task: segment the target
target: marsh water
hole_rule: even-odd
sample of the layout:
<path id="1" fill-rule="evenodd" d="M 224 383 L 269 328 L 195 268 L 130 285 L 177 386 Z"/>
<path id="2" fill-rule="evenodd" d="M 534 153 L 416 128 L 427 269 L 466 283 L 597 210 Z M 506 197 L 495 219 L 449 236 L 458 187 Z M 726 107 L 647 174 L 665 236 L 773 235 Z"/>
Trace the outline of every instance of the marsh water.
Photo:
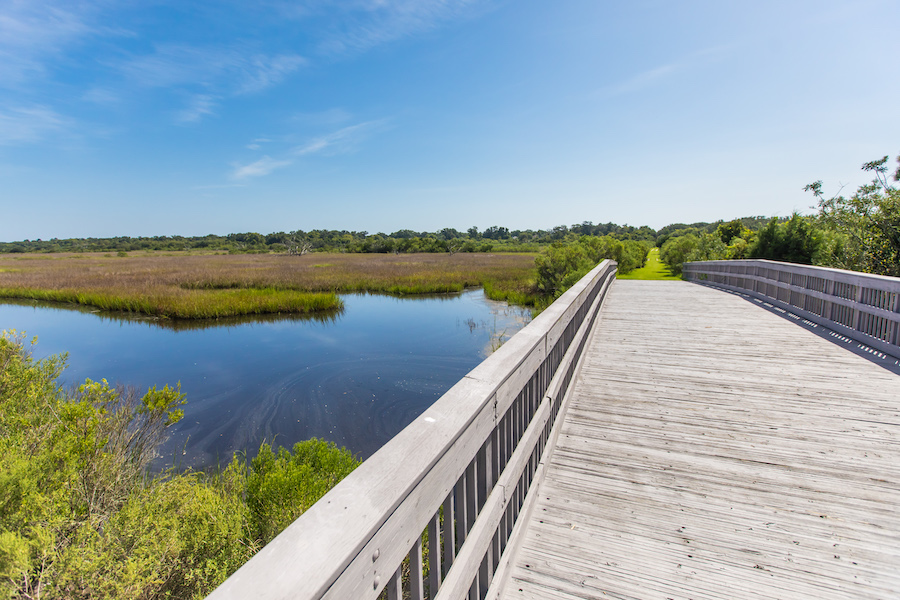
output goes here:
<path id="1" fill-rule="evenodd" d="M 145 389 L 179 382 L 187 398 L 184 419 L 175 426 L 157 465 L 200 468 L 228 463 L 234 451 L 254 452 L 264 440 L 285 446 L 312 437 L 333 441 L 365 460 L 528 321 L 530 312 L 487 299 L 480 289 L 459 294 L 405 298 L 380 295 L 345 295 L 343 311 L 311 318 L 282 315 L 248 319 L 185 322 L 136 318 L 55 304 L 7 301 L 0 303 L 0 329 L 16 329 L 38 337 L 37 358 L 68 351 L 68 366 L 59 381 L 66 385 L 101 379 Z"/>

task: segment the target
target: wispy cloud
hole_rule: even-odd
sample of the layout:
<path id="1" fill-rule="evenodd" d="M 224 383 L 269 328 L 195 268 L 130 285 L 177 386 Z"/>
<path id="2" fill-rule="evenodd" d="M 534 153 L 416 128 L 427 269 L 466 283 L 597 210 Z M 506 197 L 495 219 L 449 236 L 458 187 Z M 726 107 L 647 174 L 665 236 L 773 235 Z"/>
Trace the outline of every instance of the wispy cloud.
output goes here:
<path id="1" fill-rule="evenodd" d="M 272 142 L 272 140 L 268 138 L 256 138 L 250 143 L 244 147 L 250 150 L 259 150 L 262 146 L 264 144 Z"/>
<path id="2" fill-rule="evenodd" d="M 297 55 L 277 55 L 273 56 L 257 56 L 251 59 L 242 69 L 242 76 L 243 80 L 240 84 L 238 90 L 242 93 L 251 93 L 261 91 L 282 81 L 290 74 L 307 64 L 307 60 Z"/>
<path id="3" fill-rule="evenodd" d="M 292 116 L 290 120 L 291 124 L 307 127 L 317 128 L 322 127 L 331 127 L 345 123 L 349 121 L 353 118 L 352 114 L 341 108 L 333 108 L 322 111 L 297 113 Z"/>
<path id="4" fill-rule="evenodd" d="M 293 155 L 302 156 L 316 154 L 334 155 L 348 153 L 355 151 L 361 143 L 374 134 L 385 129 L 388 125 L 389 119 L 382 119 L 365 122 L 342 128 L 322 136 L 316 137 L 292 149 Z"/>
<path id="5" fill-rule="evenodd" d="M 389 119 L 380 119 L 360 123 L 335 130 L 329 133 L 308 139 L 304 143 L 291 147 L 278 159 L 265 154 L 260 159 L 247 163 L 233 163 L 229 179 L 233 181 L 244 181 L 269 175 L 275 171 L 290 166 L 302 158 L 317 155 L 326 157 L 352 153 L 358 150 L 361 144 L 372 136 L 388 127 Z M 259 150 L 263 145 L 274 142 L 269 138 L 257 138 L 245 147 L 250 150 Z"/>
<path id="6" fill-rule="evenodd" d="M 175 116 L 178 123 L 194 123 L 207 116 L 214 114 L 214 107 L 229 97 L 260 92 L 277 84 L 308 63 L 303 57 L 293 54 L 252 54 L 236 48 L 214 47 L 202 47 L 180 44 L 159 45 L 152 53 L 133 57 L 114 65 L 128 80 L 141 87 L 162 88 L 191 94 L 191 100 L 188 106 Z"/>
<path id="7" fill-rule="evenodd" d="M 197 122 L 204 116 L 212 114 L 217 100 L 212 96 L 204 94 L 198 94 L 192 97 L 187 107 L 178 113 L 177 120 L 181 123 L 185 124 Z"/>
<path id="8" fill-rule="evenodd" d="M 6 0 L 0 4 L 0 87 L 16 87 L 36 77 L 44 76 L 46 70 L 45 61 L 48 57 L 59 53 L 69 44 L 95 31 L 89 23 L 92 10 L 90 3 L 80 3 L 78 12 L 69 11 L 70 4 L 38 0 Z"/>
<path id="9" fill-rule="evenodd" d="M 619 82 L 605 86 L 595 92 L 595 96 L 606 97 L 635 93 L 660 84 L 676 76 L 680 73 L 696 67 L 705 62 L 722 58 L 731 46 L 717 46 L 692 53 L 679 60 L 640 72 Z"/>
<path id="10" fill-rule="evenodd" d="M 287 19 L 304 20 L 315 18 L 322 22 L 320 51 L 327 55 L 339 55 L 366 51 L 376 46 L 429 31 L 446 22 L 468 15 L 476 8 L 490 4 L 490 0 L 349 0 L 337 3 L 320 0 L 269 0 L 268 5 L 274 8 Z"/>
<path id="11" fill-rule="evenodd" d="M 267 55 L 263 54 L 249 55 L 240 49 L 219 47 L 199 47 L 181 44 L 160 45 L 152 53 L 134 57 L 116 65 L 128 78 L 142 86 L 165 88 L 195 86 L 236 94 L 258 92 L 278 83 L 305 64 L 306 60 L 298 55 L 289 54 Z"/>
<path id="12" fill-rule="evenodd" d="M 254 162 L 246 165 L 234 164 L 234 168 L 230 176 L 232 180 L 244 180 L 268 175 L 274 171 L 292 164 L 291 160 L 276 160 L 266 155 Z"/>
<path id="13" fill-rule="evenodd" d="M 100 105 L 113 105 L 120 102 L 121 98 L 117 93 L 110 89 L 106 88 L 99 88 L 95 87 L 88 90 L 81 97 L 84 101 Z"/>
<path id="14" fill-rule="evenodd" d="M 684 64 L 673 63 L 660 66 L 637 74 L 623 81 L 601 88 L 598 92 L 599 95 L 608 96 L 613 96 L 632 93 L 640 91 L 652 86 L 672 75 L 685 68 Z"/>
<path id="15" fill-rule="evenodd" d="M 58 133 L 68 128 L 70 122 L 64 117 L 46 106 L 35 105 L 28 107 L 13 108 L 0 112 L 0 145 L 13 145 L 35 143 L 44 139 L 49 135 Z"/>

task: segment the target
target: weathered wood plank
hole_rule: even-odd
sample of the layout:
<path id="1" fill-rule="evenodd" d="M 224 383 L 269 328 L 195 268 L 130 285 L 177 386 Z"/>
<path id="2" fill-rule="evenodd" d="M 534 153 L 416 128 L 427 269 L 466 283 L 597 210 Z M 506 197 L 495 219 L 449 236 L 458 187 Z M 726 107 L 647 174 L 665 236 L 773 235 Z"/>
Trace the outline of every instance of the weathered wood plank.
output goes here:
<path id="1" fill-rule="evenodd" d="M 900 377 L 734 295 L 686 283 L 617 281 L 606 300 L 601 327 L 596 331 L 577 380 L 556 447 L 550 456 L 532 515 L 502 591 L 502 598 L 736 598 L 900 598 Z"/>

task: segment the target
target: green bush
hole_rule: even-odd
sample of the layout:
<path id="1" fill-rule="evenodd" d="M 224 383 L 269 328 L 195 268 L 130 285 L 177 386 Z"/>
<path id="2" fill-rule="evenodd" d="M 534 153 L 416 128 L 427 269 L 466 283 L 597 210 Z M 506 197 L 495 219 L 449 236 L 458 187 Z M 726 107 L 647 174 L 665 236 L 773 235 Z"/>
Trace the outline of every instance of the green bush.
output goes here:
<path id="1" fill-rule="evenodd" d="M 248 543 L 246 507 L 239 496 L 230 492 L 226 486 L 211 484 L 195 472 L 167 479 L 158 479 L 132 494 L 128 501 L 112 516 L 102 530 L 82 527 L 69 551 L 60 558 L 62 567 L 53 588 L 61 598 L 203 598 L 251 556 L 257 546 Z"/>
<path id="2" fill-rule="evenodd" d="M 23 336 L 7 331 L 0 334 L 0 595 L 19 598 L 202 598 L 358 464 L 348 451 L 315 439 L 295 445 L 294 454 L 279 448 L 277 456 L 266 443 L 249 467 L 236 457 L 222 473 L 168 472 L 151 477 L 147 469 L 169 427 L 181 418 L 184 398 L 178 387 L 152 388 L 145 394 L 88 380 L 72 393 L 65 393 L 55 382 L 65 364 L 64 356 L 35 361 Z"/>
<path id="3" fill-rule="evenodd" d="M 268 444 L 263 443 L 257 456 L 252 460 L 246 482 L 246 500 L 249 512 L 250 531 L 254 539 L 267 543 L 359 465 L 350 452 L 331 443 L 314 438 L 294 445 L 293 454 L 284 448 L 279 448 L 276 454 Z"/>
<path id="4" fill-rule="evenodd" d="M 537 271 L 536 286 L 543 295 L 553 298 L 557 297 L 566 289 L 587 273 L 596 263 L 587 254 L 583 245 L 579 244 L 571 244 L 567 245 L 560 242 L 554 242 L 546 251 L 535 259 L 535 264 Z"/>
<path id="5" fill-rule="evenodd" d="M 686 258 L 686 262 L 695 261 L 723 260 L 726 259 L 728 249 L 725 243 L 718 234 L 704 234 L 698 237 L 697 243 Z"/>
<path id="6" fill-rule="evenodd" d="M 592 236 L 584 235 L 573 242 L 554 241 L 545 251 L 534 260 L 537 272 L 536 287 L 543 300 L 536 303 L 540 306 L 545 306 L 582 278 L 596 265 L 605 258 L 617 261 L 619 273 L 626 273 L 644 266 L 651 247 L 649 243 L 630 240 L 619 240 L 610 236 Z"/>
<path id="7" fill-rule="evenodd" d="M 688 261 L 688 258 L 700 243 L 700 239 L 695 234 L 686 234 L 676 237 L 671 237 L 664 243 L 660 249 L 660 260 L 666 264 L 672 271 L 675 275 L 681 275 L 683 264 Z"/>
<path id="8" fill-rule="evenodd" d="M 749 257 L 804 264 L 813 264 L 813 258 L 817 255 L 822 242 L 822 236 L 820 232 L 809 219 L 796 213 L 787 221 L 779 224 L 776 219 L 772 219 L 767 226 L 759 232 L 756 242 L 750 250 Z"/>

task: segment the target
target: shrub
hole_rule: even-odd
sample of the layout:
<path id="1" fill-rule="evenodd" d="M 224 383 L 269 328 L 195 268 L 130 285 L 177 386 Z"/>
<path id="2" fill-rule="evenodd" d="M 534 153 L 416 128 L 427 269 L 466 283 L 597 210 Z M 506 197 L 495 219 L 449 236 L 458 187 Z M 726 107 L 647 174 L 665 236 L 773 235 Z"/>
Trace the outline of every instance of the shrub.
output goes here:
<path id="1" fill-rule="evenodd" d="M 66 394 L 54 383 L 64 367 L 64 357 L 34 360 L 23 336 L 12 332 L 0 333 L 0 589 L 0 595 L 26 598 L 202 598 L 209 593 L 261 547 L 359 464 L 347 451 L 315 439 L 295 445 L 293 454 L 281 448 L 276 455 L 266 443 L 249 467 L 238 457 L 221 473 L 168 472 L 152 477 L 146 470 L 169 426 L 181 419 L 184 397 L 178 387 L 150 388 L 146 394 L 89 380 L 74 391 Z"/>
<path id="2" fill-rule="evenodd" d="M 685 262 L 696 261 L 723 260 L 727 257 L 727 247 L 725 243 L 717 234 L 704 234 L 698 237 L 697 243 L 688 255 Z"/>
<path id="3" fill-rule="evenodd" d="M 264 544 L 268 542 L 312 505 L 359 464 L 350 452 L 331 443 L 314 438 L 294 445 L 293 454 L 284 448 L 279 448 L 276 454 L 267 443 L 262 444 L 258 454 L 251 462 L 246 484 L 246 493 L 251 535 Z M 239 459 L 235 459 L 235 469 L 241 469 Z"/>
<path id="4" fill-rule="evenodd" d="M 666 264 L 672 271 L 676 275 L 681 274 L 683 263 L 687 261 L 689 256 L 698 245 L 700 240 L 695 234 L 686 234 L 676 237 L 670 238 L 664 243 L 660 249 L 660 260 Z"/>
<path id="5" fill-rule="evenodd" d="M 546 296 L 556 298 L 566 289 L 588 272 L 594 263 L 585 251 L 584 246 L 580 244 L 565 245 L 560 242 L 556 242 L 546 249 L 545 253 L 536 257 L 535 262 L 537 273 L 536 285 L 539 291 Z"/>
<path id="6" fill-rule="evenodd" d="M 776 219 L 772 219 L 767 226 L 760 231 L 756 242 L 750 250 L 750 257 L 803 264 L 812 264 L 822 242 L 822 236 L 809 220 L 796 213 L 787 221 L 779 224 Z"/>

